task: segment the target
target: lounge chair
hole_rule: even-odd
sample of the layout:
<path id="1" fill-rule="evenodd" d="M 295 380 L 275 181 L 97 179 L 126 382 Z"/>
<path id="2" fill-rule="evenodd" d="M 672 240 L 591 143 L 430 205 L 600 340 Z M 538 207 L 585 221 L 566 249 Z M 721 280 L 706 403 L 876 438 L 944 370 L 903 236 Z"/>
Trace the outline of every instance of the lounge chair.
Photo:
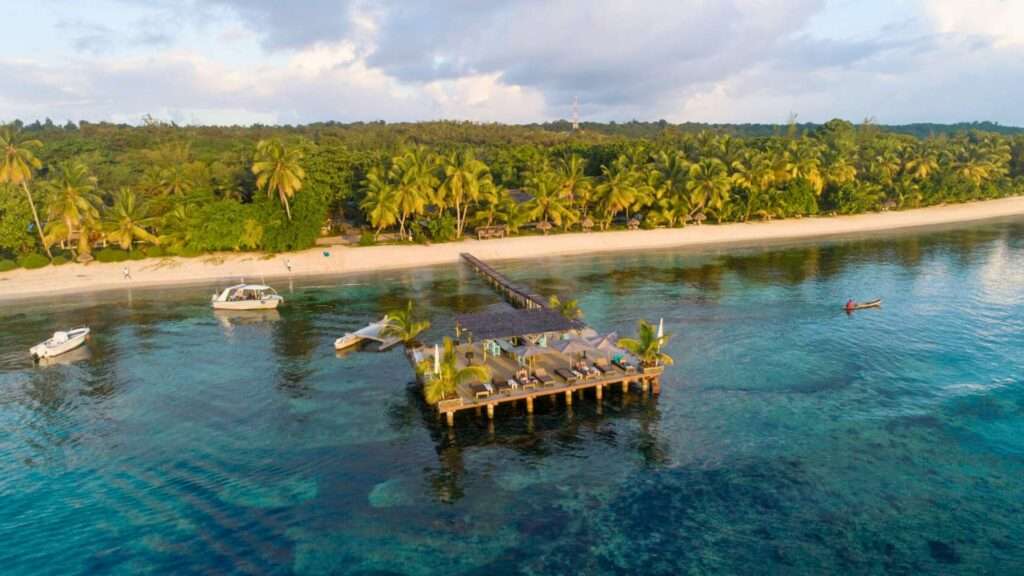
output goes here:
<path id="1" fill-rule="evenodd" d="M 469 385 L 469 389 L 473 394 L 476 399 L 480 399 L 489 397 L 492 393 L 492 389 L 485 384 L 481 383 L 474 383 Z"/>
<path id="2" fill-rule="evenodd" d="M 579 381 L 580 377 L 573 370 L 567 369 L 556 369 L 555 373 L 560 377 L 567 383 L 574 383 Z"/>
<path id="3" fill-rule="evenodd" d="M 593 364 L 594 368 L 603 375 L 607 375 L 612 372 L 616 371 L 606 358 L 600 358 L 595 360 Z"/>
<path id="4" fill-rule="evenodd" d="M 492 384 L 497 394 L 505 393 L 503 394 L 510 394 L 513 388 L 511 383 L 507 380 L 502 381 L 498 381 L 494 380 Z"/>
<path id="5" fill-rule="evenodd" d="M 628 359 L 622 358 L 616 359 L 611 363 L 619 368 L 628 374 L 637 373 L 637 368 Z"/>
<path id="6" fill-rule="evenodd" d="M 544 368 L 536 368 L 534 372 L 534 376 L 538 382 L 539 381 L 541 386 L 544 387 L 553 386 L 555 383 L 554 378 L 549 375 Z"/>

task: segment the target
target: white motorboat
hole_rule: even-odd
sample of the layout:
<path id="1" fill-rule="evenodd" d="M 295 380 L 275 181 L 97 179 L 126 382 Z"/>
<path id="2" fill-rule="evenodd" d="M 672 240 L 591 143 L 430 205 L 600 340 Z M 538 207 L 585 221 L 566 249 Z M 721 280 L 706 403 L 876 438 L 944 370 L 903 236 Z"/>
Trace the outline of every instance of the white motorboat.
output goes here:
<path id="1" fill-rule="evenodd" d="M 351 333 L 347 333 L 335 341 L 335 347 L 336 351 L 340 351 L 348 349 L 368 340 L 378 342 L 382 351 L 392 347 L 400 341 L 398 338 L 382 336 L 382 332 L 388 324 L 386 318 L 376 322 L 372 323 L 361 329 Z"/>
<path id="2" fill-rule="evenodd" d="M 214 309 L 243 311 L 248 310 L 270 310 L 275 309 L 285 300 L 274 289 L 266 285 L 254 284 L 238 284 L 224 289 L 220 292 L 213 295 L 211 301 Z"/>
<path id="3" fill-rule="evenodd" d="M 35 361 L 43 359 L 52 358 L 71 351 L 83 345 L 89 337 L 90 330 L 87 326 L 66 331 L 61 331 L 55 332 L 51 338 L 31 348 L 30 353 Z"/>

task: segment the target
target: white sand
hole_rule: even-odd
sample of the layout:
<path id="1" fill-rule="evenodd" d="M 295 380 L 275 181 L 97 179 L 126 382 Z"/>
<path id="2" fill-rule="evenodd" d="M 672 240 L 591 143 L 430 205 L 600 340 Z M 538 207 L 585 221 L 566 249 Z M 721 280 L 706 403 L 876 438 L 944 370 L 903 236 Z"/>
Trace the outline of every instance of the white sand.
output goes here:
<path id="1" fill-rule="evenodd" d="M 886 213 L 797 219 L 768 222 L 694 226 L 677 229 L 559 234 L 430 245 L 314 248 L 305 251 L 271 256 L 249 253 L 229 253 L 190 259 L 178 258 L 152 259 L 122 263 L 71 264 L 34 270 L 16 270 L 0 274 L 0 300 L 135 287 L 217 282 L 236 283 L 240 277 L 252 282 L 266 279 L 387 270 L 457 262 L 461 252 L 469 252 L 487 261 L 541 257 L 557 255 L 729 244 L 757 244 L 763 242 L 805 239 L 949 224 L 1024 215 L 1024 196 L 1005 199 Z M 132 278 L 127 281 L 122 274 L 127 266 Z M 285 263 L 290 261 L 292 268 L 290 274 Z M 329 258 L 323 255 L 324 250 L 331 252 Z"/>

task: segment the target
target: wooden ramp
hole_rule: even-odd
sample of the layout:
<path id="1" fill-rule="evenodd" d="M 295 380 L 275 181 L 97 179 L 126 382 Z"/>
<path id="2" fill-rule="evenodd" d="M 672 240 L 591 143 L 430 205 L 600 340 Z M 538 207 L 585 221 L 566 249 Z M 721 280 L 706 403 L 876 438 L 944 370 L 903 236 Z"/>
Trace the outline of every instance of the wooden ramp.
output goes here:
<path id="1" fill-rule="evenodd" d="M 531 309 L 536 308 L 546 308 L 547 304 L 544 298 L 526 288 L 516 284 L 484 262 L 469 253 L 461 253 L 460 255 L 465 262 L 507 300 L 511 304 L 519 308 Z"/>

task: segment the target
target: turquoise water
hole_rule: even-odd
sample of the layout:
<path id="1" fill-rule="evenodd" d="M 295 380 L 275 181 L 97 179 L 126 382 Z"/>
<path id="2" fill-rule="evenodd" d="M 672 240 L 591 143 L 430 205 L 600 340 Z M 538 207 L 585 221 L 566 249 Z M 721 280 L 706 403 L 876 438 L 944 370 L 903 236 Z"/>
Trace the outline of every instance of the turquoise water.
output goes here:
<path id="1" fill-rule="evenodd" d="M 611 393 L 599 408 L 590 397 L 570 409 L 541 401 L 533 418 L 506 406 L 493 425 L 464 413 L 451 432 L 418 400 L 402 353 L 334 355 L 332 339 L 412 297 L 435 322 L 430 339 L 447 332 L 454 313 L 503 305 L 462 266 L 277 285 L 289 300 L 278 315 L 217 316 L 208 309 L 209 287 L 123 293 L 2 306 L 0 318 L 0 568 L 3 574 L 732 574 L 1010 574 L 1024 570 L 1024 222 L 1006 222 L 940 232 L 743 251 L 667 252 L 500 263 L 495 267 L 540 292 L 578 297 L 590 323 L 603 331 L 632 332 L 636 319 L 664 317 L 677 365 L 668 372 L 659 398 Z M 61 363 L 33 369 L 25 351 L 56 328 L 88 323 L 96 334 L 88 349 Z M 885 297 L 885 308 L 847 315 L 838 309 L 846 298 Z"/>

